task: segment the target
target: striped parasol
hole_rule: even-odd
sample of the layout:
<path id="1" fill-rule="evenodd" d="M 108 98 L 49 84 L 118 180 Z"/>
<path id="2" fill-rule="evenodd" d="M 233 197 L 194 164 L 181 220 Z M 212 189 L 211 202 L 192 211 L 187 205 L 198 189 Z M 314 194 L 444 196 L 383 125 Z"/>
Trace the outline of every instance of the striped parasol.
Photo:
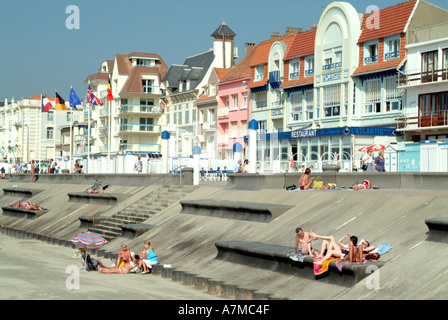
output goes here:
<path id="1" fill-rule="evenodd" d="M 91 249 L 100 247 L 106 243 L 107 243 L 107 240 L 103 238 L 103 237 L 96 233 L 90 232 L 84 232 L 75 237 L 72 241 L 77 247 L 82 247 Z"/>

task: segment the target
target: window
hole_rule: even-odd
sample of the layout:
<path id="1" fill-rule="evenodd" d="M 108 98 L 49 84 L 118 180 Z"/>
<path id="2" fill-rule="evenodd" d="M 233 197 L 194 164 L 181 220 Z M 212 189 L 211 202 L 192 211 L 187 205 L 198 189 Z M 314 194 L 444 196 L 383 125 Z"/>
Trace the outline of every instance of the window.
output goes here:
<path id="1" fill-rule="evenodd" d="M 437 76 L 438 78 L 437 72 L 436 72 L 438 68 L 438 53 L 437 51 L 434 51 L 430 52 L 422 53 L 422 64 L 421 71 L 422 69 L 421 81 L 424 82 L 428 82 L 437 81 Z"/>
<path id="2" fill-rule="evenodd" d="M 52 139 L 54 138 L 54 134 L 53 134 L 54 132 L 53 127 L 47 127 L 47 139 Z"/>
<path id="3" fill-rule="evenodd" d="M 232 94 L 232 110 L 237 110 L 238 108 L 238 94 L 234 94 L 233 96 Z"/>
<path id="4" fill-rule="evenodd" d="M 443 51 L 443 55 L 442 72 L 442 78 L 443 80 L 447 80 L 448 78 L 448 49 L 444 49 Z"/>
<path id="5" fill-rule="evenodd" d="M 386 112 L 395 111 L 399 111 L 402 109 L 401 96 L 401 92 L 402 91 L 397 88 L 397 84 L 398 80 L 397 77 L 387 78 L 385 82 L 386 82 Z"/>
<path id="6" fill-rule="evenodd" d="M 439 93 L 434 93 L 419 95 L 419 126 L 423 127 L 432 126 L 440 126 L 448 124 L 447 116 L 448 104 L 448 92 L 437 92 Z"/>
<path id="7" fill-rule="evenodd" d="M 330 117 L 339 116 L 340 114 L 340 97 L 341 85 L 334 85 L 332 86 L 324 87 L 323 90 L 323 117 Z"/>
<path id="8" fill-rule="evenodd" d="M 302 104 L 302 93 L 294 93 L 292 94 L 291 95 L 291 120 L 294 121 L 302 121 L 302 111 L 303 113 Z"/>
<path id="9" fill-rule="evenodd" d="M 142 80 L 143 92 L 146 93 L 152 93 L 153 91 L 154 84 L 154 80 L 151 80 L 147 79 L 149 80 Z"/>
<path id="10" fill-rule="evenodd" d="M 314 99 L 314 97 L 313 90 L 307 90 L 305 94 L 306 103 L 305 118 L 304 120 L 312 120 L 313 118 Z"/>
<path id="11" fill-rule="evenodd" d="M 246 93 L 248 92 L 244 93 L 243 100 L 243 104 L 242 108 L 246 109 L 248 106 L 249 101 L 248 97 L 248 93 Z"/>
<path id="12" fill-rule="evenodd" d="M 323 71 L 327 71 L 335 69 L 338 69 L 342 67 L 342 52 L 341 47 L 337 47 L 339 48 L 333 48 L 325 51 L 324 54 L 324 60 L 323 64 L 324 64 L 322 69 Z"/>
<path id="13" fill-rule="evenodd" d="M 298 79 L 300 75 L 300 61 L 299 59 L 295 59 L 290 61 L 289 72 L 289 78 L 292 79 Z"/>
<path id="14" fill-rule="evenodd" d="M 217 87 L 216 89 L 216 84 L 211 84 L 210 87 L 210 95 L 213 96 L 217 94 L 217 89 L 216 91 Z"/>
<path id="15" fill-rule="evenodd" d="M 155 120 L 152 118 L 140 118 L 140 131 L 143 132 L 149 132 L 154 130 L 153 121 Z"/>
<path id="16" fill-rule="evenodd" d="M 365 109 L 365 113 L 380 113 L 381 111 L 381 79 L 378 79 L 374 80 L 366 81 L 366 96 Z"/>
<path id="17" fill-rule="evenodd" d="M 305 58 L 305 76 L 310 76 L 314 74 L 314 56 L 309 56 Z"/>
<path id="18" fill-rule="evenodd" d="M 150 66 L 151 64 L 150 60 L 144 59 L 136 59 L 136 65 L 139 66 Z"/>
<path id="19" fill-rule="evenodd" d="M 50 122 L 54 121 L 54 113 L 53 111 L 49 111 L 47 114 L 47 121 Z"/>
<path id="20" fill-rule="evenodd" d="M 263 80 L 264 76 L 264 65 L 259 65 L 255 67 L 255 81 L 259 81 Z"/>
<path id="21" fill-rule="evenodd" d="M 365 58 L 364 59 L 364 64 L 369 64 L 378 62 L 378 41 L 374 42 L 371 42 L 365 43 L 365 47 L 364 54 Z"/>
<path id="22" fill-rule="evenodd" d="M 399 58 L 400 54 L 400 38 L 392 38 L 394 39 L 385 40 L 385 60 L 393 60 Z"/>

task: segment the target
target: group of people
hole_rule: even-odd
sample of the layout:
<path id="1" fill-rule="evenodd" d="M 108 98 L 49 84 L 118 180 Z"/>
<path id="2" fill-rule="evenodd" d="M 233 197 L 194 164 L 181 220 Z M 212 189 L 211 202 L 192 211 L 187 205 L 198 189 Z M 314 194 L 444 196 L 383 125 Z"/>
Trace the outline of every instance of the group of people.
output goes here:
<path id="1" fill-rule="evenodd" d="M 361 159 L 361 164 L 363 171 L 370 172 L 385 172 L 385 164 L 384 151 L 382 151 L 382 150 L 378 152 L 378 156 L 374 159 L 372 155 L 373 154 L 373 150 L 372 149 L 368 149 Z"/>
<path id="2" fill-rule="evenodd" d="M 239 159 L 235 168 L 234 172 L 237 173 L 245 173 L 249 172 L 249 160 L 247 159 L 244 160 L 244 162 L 240 159 Z"/>
<path id="3" fill-rule="evenodd" d="M 108 267 L 103 264 L 99 258 L 93 260 L 88 253 L 86 257 L 85 249 L 80 248 L 81 257 L 86 263 L 86 268 L 89 270 L 96 270 L 103 273 L 114 273 L 118 274 L 137 273 L 146 274 L 151 273 L 152 266 L 158 264 L 158 258 L 149 240 L 145 240 L 143 247 L 143 250 L 137 255 L 129 250 L 126 244 L 123 244 L 116 262 L 116 266 Z"/>
<path id="4" fill-rule="evenodd" d="M 302 254 L 315 258 L 314 263 L 320 265 L 330 258 L 334 258 L 349 262 L 350 264 L 355 263 L 365 263 L 367 257 L 375 248 L 375 246 L 371 246 L 369 242 L 363 239 L 359 241 L 357 236 L 351 236 L 347 233 L 341 238 L 337 242 L 333 236 L 321 236 L 316 234 L 312 231 L 308 232 L 303 231 L 300 227 L 296 229 L 296 238 L 294 250 L 296 250 L 291 254 L 296 254 L 299 249 L 299 245 Z M 312 248 L 312 241 L 317 240 L 322 239 L 322 245 L 320 250 Z M 348 244 L 344 244 L 343 241 L 347 238 L 349 238 Z"/>
<path id="5" fill-rule="evenodd" d="M 311 170 L 310 168 L 306 168 L 304 173 L 301 176 L 299 180 L 299 186 L 300 190 L 308 190 L 313 186 L 314 178 L 315 177 L 309 177 Z M 370 181 L 366 179 L 364 179 L 360 184 L 356 184 L 352 186 L 352 187 L 354 191 L 359 190 L 363 190 L 370 189 L 372 186 Z M 338 189 L 338 186 L 334 183 L 329 183 L 327 184 L 322 186 L 322 189 Z"/>

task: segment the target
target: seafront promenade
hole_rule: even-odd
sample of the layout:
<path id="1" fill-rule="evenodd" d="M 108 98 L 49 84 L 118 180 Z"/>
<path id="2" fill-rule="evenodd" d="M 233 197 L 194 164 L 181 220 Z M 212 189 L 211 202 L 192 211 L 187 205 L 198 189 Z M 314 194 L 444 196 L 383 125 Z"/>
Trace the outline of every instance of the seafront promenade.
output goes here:
<path id="1" fill-rule="evenodd" d="M 8 276 L 3 272 L 0 282 L 1 289 L 10 287 L 15 277 L 21 285 L 2 292 L 2 299 L 190 299 L 194 300 L 211 299 L 257 300 L 266 299 L 359 299 L 366 300 L 401 299 L 448 299 L 448 251 L 446 212 L 448 204 L 447 177 L 443 175 L 419 174 L 402 176 L 373 174 L 368 177 L 379 189 L 360 191 L 348 191 L 348 183 L 363 180 L 364 174 L 339 175 L 335 174 L 322 175 L 325 182 L 346 181 L 344 189 L 331 191 L 318 190 L 302 191 L 288 191 L 284 189 L 285 183 L 298 180 L 299 176 L 253 175 L 231 174 L 227 182 L 203 182 L 198 186 L 191 186 L 191 176 L 184 178 L 181 186 L 176 180 L 171 184 L 154 184 L 146 177 L 147 185 L 137 184 L 126 178 L 122 182 L 116 177 L 115 184 L 102 195 L 87 196 L 85 190 L 93 178 L 86 175 L 84 180 L 70 181 L 70 177 L 60 176 L 61 180 L 48 181 L 43 178 L 33 185 L 12 175 L 8 180 L 0 180 L 0 203 L 3 208 L 25 197 L 48 209 L 46 213 L 36 217 L 3 212 L 0 218 L 2 232 L 0 238 L 2 268 L 11 270 Z M 151 275 L 108 275 L 95 272 L 81 272 L 80 289 L 66 290 L 67 266 L 78 263 L 69 244 L 73 237 L 93 226 L 93 220 L 108 220 L 132 207 L 135 212 L 149 210 L 159 197 L 167 201 L 160 210 L 137 224 L 122 226 L 123 230 L 92 256 L 98 256 L 108 264 L 124 242 L 134 253 L 142 250 L 144 240 L 150 240 L 159 258 L 160 264 Z M 331 262 L 328 276 L 315 277 L 307 260 L 300 264 L 286 257 L 293 250 L 296 226 L 321 235 L 332 235 L 339 240 L 346 232 L 368 240 L 374 245 L 390 244 L 393 248 L 378 260 L 378 264 L 344 266 L 340 274 Z M 40 281 L 53 278 L 58 282 L 39 296 L 38 291 Z M 163 190 L 181 193 L 182 188 L 190 190 L 171 202 Z M 36 251 L 40 252 L 32 266 L 28 267 L 26 258 Z M 31 252 L 15 259 L 14 254 L 22 247 Z M 127 298 L 117 293 L 122 286 L 126 286 Z M 54 259 L 54 266 L 47 266 L 46 257 Z M 313 241 L 313 247 L 320 249 L 321 241 Z M 393 181 L 408 182 L 397 187 Z M 37 269 L 31 273 L 26 272 L 27 268 Z M 169 264 L 172 268 L 163 268 L 163 264 Z"/>

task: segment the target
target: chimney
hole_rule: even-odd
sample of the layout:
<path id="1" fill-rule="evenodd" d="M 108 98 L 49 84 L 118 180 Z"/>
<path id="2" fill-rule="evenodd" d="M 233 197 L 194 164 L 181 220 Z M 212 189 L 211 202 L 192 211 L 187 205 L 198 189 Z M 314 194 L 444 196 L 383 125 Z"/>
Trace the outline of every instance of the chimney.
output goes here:
<path id="1" fill-rule="evenodd" d="M 286 27 L 285 35 L 287 36 L 288 35 L 295 33 L 302 33 L 303 31 L 303 29 L 302 28 L 292 27 Z"/>
<path id="2" fill-rule="evenodd" d="M 317 29 L 317 24 L 313 24 L 313 28 L 312 26 L 311 30 Z"/>
<path id="3" fill-rule="evenodd" d="M 255 45 L 255 43 L 245 43 L 245 56 Z"/>
<path id="4" fill-rule="evenodd" d="M 271 37 L 271 38 L 269 39 L 274 40 L 280 37 L 280 33 L 278 32 L 272 32 Z"/>

